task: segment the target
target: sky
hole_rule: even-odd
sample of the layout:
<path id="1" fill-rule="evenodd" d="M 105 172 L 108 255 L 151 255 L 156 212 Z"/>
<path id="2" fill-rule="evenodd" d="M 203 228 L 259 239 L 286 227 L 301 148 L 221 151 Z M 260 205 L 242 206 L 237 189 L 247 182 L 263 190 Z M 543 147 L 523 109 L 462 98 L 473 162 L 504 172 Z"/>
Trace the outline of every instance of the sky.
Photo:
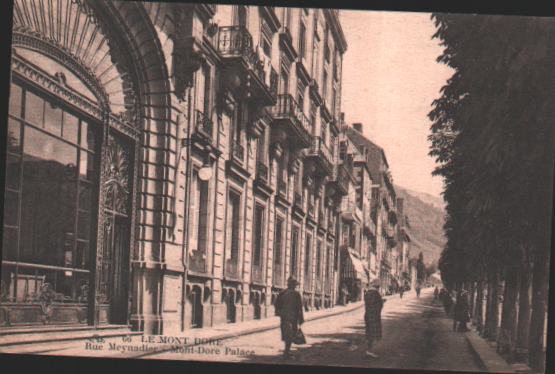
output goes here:
<path id="1" fill-rule="evenodd" d="M 442 178 L 430 175 L 436 165 L 434 159 L 428 156 L 429 146 L 427 139 L 431 122 L 427 117 L 434 99 L 440 96 L 439 91 L 454 71 L 435 60 L 443 51 L 437 39 L 431 39 L 436 29 L 428 13 L 342 10 L 340 18 L 348 45 L 343 64 L 342 110 L 348 123 L 362 122 L 364 134 L 384 149 L 395 184 L 415 191 L 428 193 L 439 197 L 443 187 Z"/>

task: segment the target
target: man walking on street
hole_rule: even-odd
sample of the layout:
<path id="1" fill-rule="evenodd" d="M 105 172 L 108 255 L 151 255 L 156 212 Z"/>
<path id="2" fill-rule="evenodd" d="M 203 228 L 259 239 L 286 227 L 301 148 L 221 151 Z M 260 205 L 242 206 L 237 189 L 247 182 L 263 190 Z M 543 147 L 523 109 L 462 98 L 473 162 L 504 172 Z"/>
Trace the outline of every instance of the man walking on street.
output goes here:
<path id="1" fill-rule="evenodd" d="M 457 293 L 453 316 L 453 331 L 464 332 L 469 331 L 466 324 L 470 321 L 469 312 L 469 305 L 466 291 L 462 290 Z"/>
<path id="2" fill-rule="evenodd" d="M 401 286 L 399 290 L 400 297 L 401 299 L 403 298 L 404 290 L 404 286 Z"/>
<path id="3" fill-rule="evenodd" d="M 379 292 L 379 282 L 376 278 L 371 284 L 371 289 L 366 292 L 364 296 L 365 306 L 365 317 L 366 336 L 368 347 L 366 353 L 369 357 L 377 358 L 380 357 L 371 351 L 371 350 L 375 341 L 379 340 L 382 336 L 381 317 L 381 313 L 384 301 Z"/>
<path id="4" fill-rule="evenodd" d="M 280 317 L 281 337 L 285 344 L 284 355 L 286 358 L 291 356 L 290 351 L 291 345 L 295 338 L 298 332 L 298 326 L 304 323 L 303 308 L 301 295 L 296 289 L 298 282 L 294 277 L 290 277 L 287 282 L 287 289 L 282 291 L 277 297 L 274 304 L 275 308 L 275 314 Z"/>
<path id="5" fill-rule="evenodd" d="M 438 291 L 437 285 L 434 290 L 434 301 L 438 299 L 439 293 L 439 289 Z"/>
<path id="6" fill-rule="evenodd" d="M 417 285 L 415 289 L 416 290 L 416 294 L 419 299 L 420 296 L 420 292 L 421 290 L 420 285 Z"/>

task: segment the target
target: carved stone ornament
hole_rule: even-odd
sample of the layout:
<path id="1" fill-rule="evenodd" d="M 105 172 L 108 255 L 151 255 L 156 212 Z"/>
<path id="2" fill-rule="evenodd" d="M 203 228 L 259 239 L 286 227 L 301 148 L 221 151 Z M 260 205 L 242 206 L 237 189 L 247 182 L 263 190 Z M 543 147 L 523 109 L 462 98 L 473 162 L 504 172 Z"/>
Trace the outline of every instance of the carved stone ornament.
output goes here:
<path id="1" fill-rule="evenodd" d="M 195 72 L 202 66 L 203 59 L 201 54 L 194 50 L 194 38 L 180 36 L 174 39 L 173 58 L 173 71 L 175 79 L 175 90 L 177 97 L 181 100 L 185 100 L 185 92 L 187 88 L 192 86 Z"/>

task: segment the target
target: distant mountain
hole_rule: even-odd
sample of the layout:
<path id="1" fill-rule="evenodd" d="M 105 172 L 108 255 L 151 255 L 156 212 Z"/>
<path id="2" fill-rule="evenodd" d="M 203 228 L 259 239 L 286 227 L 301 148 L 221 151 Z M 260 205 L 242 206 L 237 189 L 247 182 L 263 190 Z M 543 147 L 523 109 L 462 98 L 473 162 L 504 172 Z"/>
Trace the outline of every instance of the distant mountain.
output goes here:
<path id="1" fill-rule="evenodd" d="M 404 198 L 404 213 L 408 218 L 410 226 L 409 230 L 409 234 L 411 238 L 411 257 L 417 257 L 420 251 L 423 253 L 425 263 L 437 262 L 440 256 L 446 241 L 443 231 L 444 217 L 444 204 L 443 199 L 429 194 L 410 190 L 399 186 L 395 186 L 397 197 Z"/>

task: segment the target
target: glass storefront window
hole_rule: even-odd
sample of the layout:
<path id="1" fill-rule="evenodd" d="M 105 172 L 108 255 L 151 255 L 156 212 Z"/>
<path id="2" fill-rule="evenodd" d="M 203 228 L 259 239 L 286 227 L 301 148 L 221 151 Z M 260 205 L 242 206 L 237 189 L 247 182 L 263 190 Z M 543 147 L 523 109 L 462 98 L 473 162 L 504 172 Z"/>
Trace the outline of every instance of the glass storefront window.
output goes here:
<path id="1" fill-rule="evenodd" d="M 95 184 L 97 179 L 94 126 L 59 105 L 41 97 L 42 95 L 17 84 L 12 84 L 10 98 L 10 118 L 8 124 L 8 142 L 6 164 L 6 183 L 3 240 L 3 266 L 2 271 L 3 301 L 16 302 L 37 302 L 48 293 L 53 302 L 70 302 L 83 303 L 87 300 L 89 273 L 89 247 L 93 218 L 92 213 Z"/>

